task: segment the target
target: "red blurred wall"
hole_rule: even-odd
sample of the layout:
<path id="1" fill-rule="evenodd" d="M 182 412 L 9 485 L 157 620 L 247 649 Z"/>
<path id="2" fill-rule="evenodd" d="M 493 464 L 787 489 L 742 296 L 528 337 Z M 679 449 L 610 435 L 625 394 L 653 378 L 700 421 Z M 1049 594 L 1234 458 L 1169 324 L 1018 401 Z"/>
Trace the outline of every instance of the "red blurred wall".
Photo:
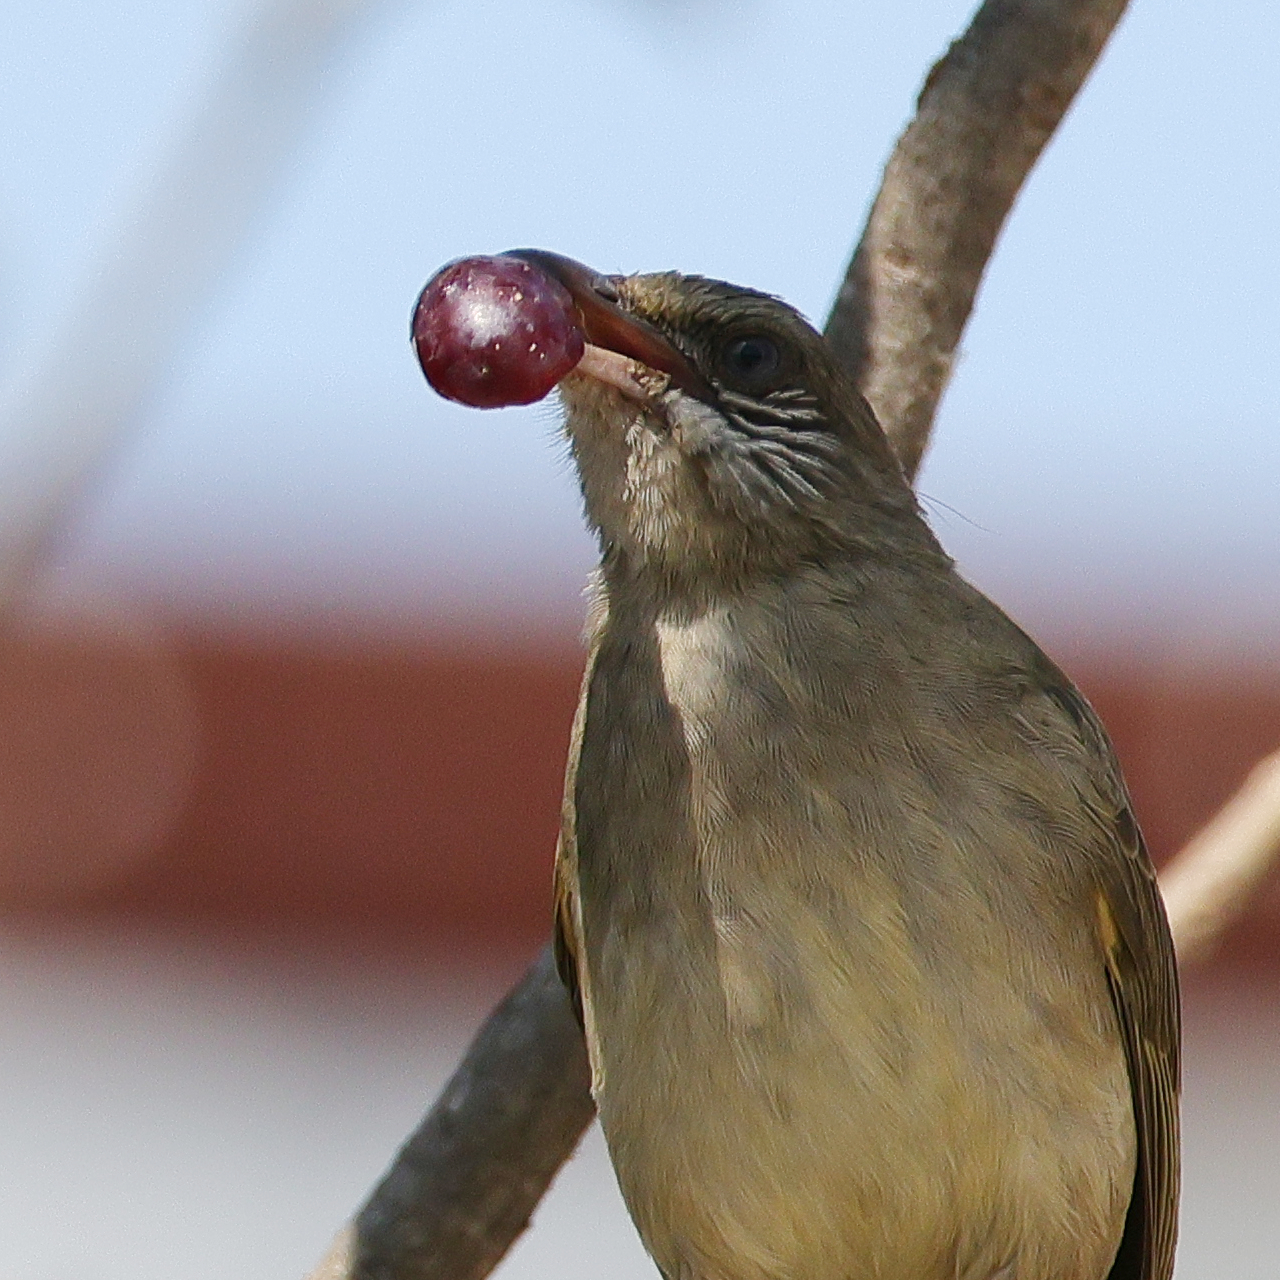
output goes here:
<path id="1" fill-rule="evenodd" d="M 579 680 L 580 652 L 575 646 L 504 650 L 461 641 L 391 645 L 272 639 L 231 641 L 197 633 L 148 649 L 154 664 L 132 667 L 128 687 L 111 695 L 126 711 L 123 721 L 94 691 L 95 671 L 120 668 L 121 638 L 35 641 L 0 667 L 0 713 L 42 787 L 52 771 L 63 788 L 10 797 L 10 806 L 33 802 L 26 829 L 38 831 L 42 814 L 85 806 L 77 841 L 110 803 L 177 770 L 181 784 L 160 818 L 142 824 L 133 849 L 79 882 L 73 866 L 48 879 L 10 876 L 0 887 L 7 910 L 160 918 L 264 931 L 305 929 L 369 934 L 436 947 L 529 948 L 547 933 L 551 859 L 558 819 L 563 762 Z M 1132 656 L 1092 654 L 1064 662 L 1108 723 L 1156 859 L 1164 860 L 1228 797 L 1257 759 L 1280 744 L 1280 671 L 1190 661 L 1160 666 Z M 1268 892 L 1228 948 L 1257 962 L 1280 959 L 1280 897 Z M 161 676 L 177 691 L 153 715 L 147 701 Z M 150 713 L 164 731 L 149 754 L 140 748 Z M 35 859 L 51 853 L 30 837 L 16 856 Z M 96 715 L 100 721 L 88 746 L 76 738 Z"/>

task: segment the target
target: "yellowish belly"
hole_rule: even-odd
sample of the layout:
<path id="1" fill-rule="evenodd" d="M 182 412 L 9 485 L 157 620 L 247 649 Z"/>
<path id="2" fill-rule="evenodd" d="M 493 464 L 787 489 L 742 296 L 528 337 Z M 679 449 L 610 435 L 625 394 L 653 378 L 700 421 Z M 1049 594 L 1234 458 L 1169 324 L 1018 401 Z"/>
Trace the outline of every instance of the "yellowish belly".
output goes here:
<path id="1" fill-rule="evenodd" d="M 1104 1280 L 1121 1235 L 1133 1177 L 1134 1143 L 1126 1068 L 1100 990 L 1082 990 L 1030 961 L 1020 986 L 1006 966 L 955 955 L 951 974 L 940 975 L 886 924 L 839 937 L 793 900 L 763 919 L 719 921 L 702 971 L 678 938 L 629 936 L 624 953 L 603 946 L 588 982 L 589 1034 L 601 1119 L 625 1199 L 649 1250 L 669 1280 L 969 1280 Z M 875 951 L 858 951 L 859 940 L 877 939 Z"/>

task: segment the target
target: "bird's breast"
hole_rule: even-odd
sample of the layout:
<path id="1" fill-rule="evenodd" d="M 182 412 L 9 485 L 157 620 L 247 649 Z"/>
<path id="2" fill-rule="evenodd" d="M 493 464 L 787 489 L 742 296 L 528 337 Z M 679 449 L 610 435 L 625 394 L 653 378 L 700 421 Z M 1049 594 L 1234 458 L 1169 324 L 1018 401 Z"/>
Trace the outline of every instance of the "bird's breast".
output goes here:
<path id="1" fill-rule="evenodd" d="M 1091 973 L 1082 920 L 1044 921 L 1027 907 L 1042 854 L 1013 816 L 976 812 L 984 792 L 939 797 L 930 786 L 947 734 L 914 721 L 911 701 L 873 673 L 849 669 L 834 701 L 813 670 L 860 661 L 813 635 L 819 653 L 796 652 L 794 630 L 777 610 L 707 612 L 695 620 L 605 629 L 590 682 L 576 786 L 580 943 L 600 1113 L 625 1199 L 665 1274 L 699 1280 L 926 1280 L 995 1274 L 1031 1234 L 1071 1241 L 1079 1272 L 1061 1270 L 1062 1252 L 1029 1245 L 1019 1280 L 1099 1280 L 1121 1231 L 1134 1155 L 1127 1076 L 1100 969 Z M 1002 866 L 1026 857 L 1028 883 L 991 890 L 982 851 L 955 836 L 971 825 L 1004 844 Z M 883 706 L 848 691 L 879 688 Z M 984 771 L 972 758 L 942 763 Z"/>

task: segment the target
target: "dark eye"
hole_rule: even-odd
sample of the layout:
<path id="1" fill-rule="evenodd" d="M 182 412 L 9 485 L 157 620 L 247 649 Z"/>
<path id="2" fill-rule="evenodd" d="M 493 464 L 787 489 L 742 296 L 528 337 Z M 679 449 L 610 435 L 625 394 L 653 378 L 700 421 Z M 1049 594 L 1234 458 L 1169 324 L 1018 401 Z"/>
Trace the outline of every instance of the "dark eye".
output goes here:
<path id="1" fill-rule="evenodd" d="M 721 368 L 728 379 L 749 386 L 761 386 L 780 368 L 781 355 L 777 344 L 770 338 L 757 334 L 732 339 L 723 348 L 720 358 Z"/>

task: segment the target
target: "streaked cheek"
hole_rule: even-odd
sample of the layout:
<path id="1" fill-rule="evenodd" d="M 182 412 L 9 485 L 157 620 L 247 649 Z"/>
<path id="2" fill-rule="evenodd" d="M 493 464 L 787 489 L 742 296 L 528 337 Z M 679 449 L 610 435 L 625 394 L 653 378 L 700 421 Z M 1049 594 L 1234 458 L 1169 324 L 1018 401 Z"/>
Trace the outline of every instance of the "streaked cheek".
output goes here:
<path id="1" fill-rule="evenodd" d="M 684 453 L 693 456 L 705 454 L 713 448 L 716 441 L 722 437 L 727 427 L 725 420 L 719 412 L 695 398 L 677 393 L 669 398 L 664 406 L 673 440 Z"/>

